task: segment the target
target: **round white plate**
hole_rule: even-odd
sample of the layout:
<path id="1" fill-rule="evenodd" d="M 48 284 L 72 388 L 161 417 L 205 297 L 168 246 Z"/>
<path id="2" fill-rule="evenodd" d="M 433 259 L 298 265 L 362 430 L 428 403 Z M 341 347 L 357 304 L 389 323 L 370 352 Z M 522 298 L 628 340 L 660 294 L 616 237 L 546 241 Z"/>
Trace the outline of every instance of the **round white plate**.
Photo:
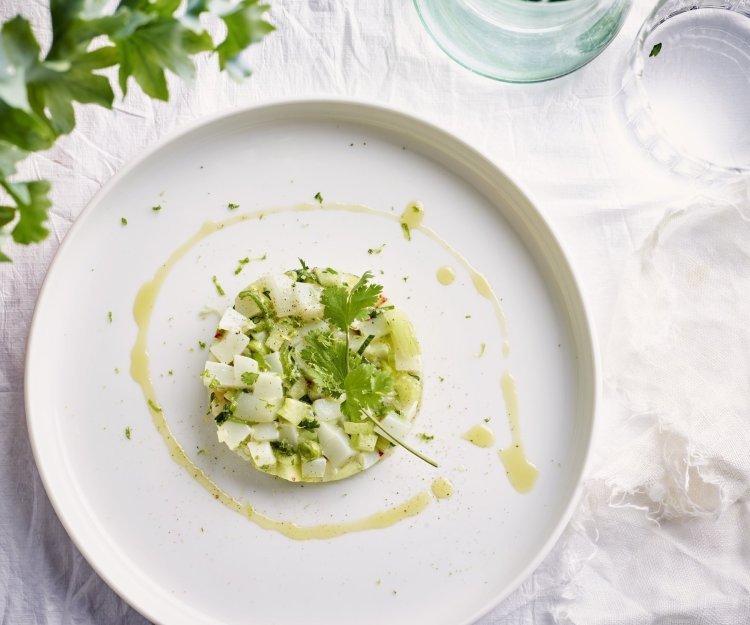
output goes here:
<path id="1" fill-rule="evenodd" d="M 531 572 L 555 542 L 572 510 L 590 443 L 597 390 L 596 364 L 587 316 L 573 274 L 553 234 L 530 202 L 493 164 L 456 138 L 414 117 L 377 106 L 345 101 L 300 101 L 269 105 L 220 116 L 177 135 L 123 170 L 102 189 L 65 238 L 40 295 L 27 348 L 26 396 L 29 430 L 39 471 L 58 515 L 85 557 L 118 593 L 154 622 L 176 624 L 310 625 L 430 623 L 436 625 L 471 623 L 500 601 Z M 434 441 L 410 440 L 441 464 L 436 470 L 400 449 L 385 461 L 351 479 L 324 485 L 288 484 L 257 473 L 216 442 L 214 425 L 206 419 L 204 390 L 199 377 L 206 355 L 197 342 L 210 340 L 216 320 L 197 315 L 206 306 L 225 306 L 239 289 L 262 274 L 294 267 L 299 256 L 312 265 L 337 267 L 355 273 L 372 269 L 388 294 L 413 319 L 424 353 L 424 403 L 413 430 L 434 435 Z M 136 328 L 132 313 L 134 295 L 176 248 L 207 222 L 246 212 L 313 201 L 317 191 L 328 202 L 363 204 L 392 215 L 417 198 L 425 204 L 426 222 L 483 271 L 504 303 L 511 349 L 507 360 L 491 305 L 476 293 L 466 272 L 436 243 L 417 231 L 408 243 L 392 219 L 325 208 L 315 212 L 275 214 L 223 229 L 192 248 L 168 276 L 154 310 L 149 342 L 155 388 L 168 422 L 190 456 L 229 493 L 269 515 L 306 525 L 353 520 L 410 499 L 442 475 L 456 484 L 453 498 L 433 502 L 419 515 L 386 529 L 349 534 L 332 540 L 295 541 L 259 527 L 219 503 L 173 459 L 153 425 L 141 393 L 128 372 Z M 517 381 L 523 437 L 529 457 L 541 471 L 534 491 L 523 496 L 511 489 L 495 449 L 480 449 L 460 438 L 464 431 L 488 417 L 500 447 L 511 441 L 499 379 L 508 368 Z M 455 284 L 441 287 L 434 274 L 443 263 L 456 267 Z M 238 258 L 265 255 L 266 261 L 252 261 L 235 276 Z M 214 274 L 228 293 L 221 298 L 211 281 Z M 380 255 L 367 252 L 385 243 Z"/>

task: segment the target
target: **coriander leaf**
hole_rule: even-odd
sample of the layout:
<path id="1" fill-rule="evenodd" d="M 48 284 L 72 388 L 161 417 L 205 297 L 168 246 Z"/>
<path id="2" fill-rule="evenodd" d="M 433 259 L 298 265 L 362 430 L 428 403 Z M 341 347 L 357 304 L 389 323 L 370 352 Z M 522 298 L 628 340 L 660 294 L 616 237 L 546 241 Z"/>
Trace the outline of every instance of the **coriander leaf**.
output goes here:
<path id="1" fill-rule="evenodd" d="M 264 13 L 269 9 L 269 5 L 261 4 L 256 0 L 241 0 L 236 7 L 220 16 L 226 27 L 227 31 L 226 37 L 216 48 L 219 58 L 219 65 L 222 70 L 226 69 L 230 75 L 237 79 L 246 77 L 251 73 L 250 69 L 241 57 L 242 52 L 253 43 L 257 43 L 266 35 L 275 30 L 274 26 L 263 19 Z"/>
<path id="2" fill-rule="evenodd" d="M 393 379 L 387 372 L 377 369 L 369 363 L 362 363 L 351 369 L 346 377 L 344 387 L 346 398 L 342 405 L 342 413 L 351 420 L 362 420 L 362 411 L 376 410 L 386 395 L 393 391 Z"/>
<path id="3" fill-rule="evenodd" d="M 662 43 L 656 43 L 652 48 L 649 54 L 649 57 L 657 57 L 660 52 L 662 47 Z"/>
<path id="4" fill-rule="evenodd" d="M 354 320 L 367 318 L 370 308 L 374 307 L 382 290 L 380 285 L 367 283 L 372 277 L 371 272 L 365 272 L 349 293 L 345 287 L 337 286 L 326 287 L 321 294 L 321 300 L 324 305 L 324 314 L 327 319 L 342 331 L 346 331 Z"/>
<path id="5" fill-rule="evenodd" d="M 338 396 L 343 392 L 345 380 L 350 362 L 355 356 L 349 352 L 345 341 L 334 338 L 331 333 L 320 330 L 314 330 L 305 335 L 305 346 L 300 354 L 307 365 L 307 372 L 312 380 L 325 392 Z"/>
<path id="6" fill-rule="evenodd" d="M 260 374 L 248 371 L 241 374 L 241 381 L 246 384 L 250 386 L 254 385 L 258 378 Z"/>
<path id="7" fill-rule="evenodd" d="M 298 423 L 298 427 L 305 430 L 312 431 L 320 427 L 320 423 L 315 419 L 304 418 Z"/>

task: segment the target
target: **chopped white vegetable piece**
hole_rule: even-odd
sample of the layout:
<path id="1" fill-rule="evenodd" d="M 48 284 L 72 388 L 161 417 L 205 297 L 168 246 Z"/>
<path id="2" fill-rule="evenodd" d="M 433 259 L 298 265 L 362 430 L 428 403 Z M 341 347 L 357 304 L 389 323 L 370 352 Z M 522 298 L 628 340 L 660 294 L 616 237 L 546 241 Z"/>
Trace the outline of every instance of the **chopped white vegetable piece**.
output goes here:
<path id="1" fill-rule="evenodd" d="M 255 422 L 273 422 L 276 418 L 276 413 L 281 404 L 280 399 L 275 402 L 271 402 L 259 399 L 251 393 L 242 392 L 236 400 L 235 416 L 239 418 Z"/>
<path id="2" fill-rule="evenodd" d="M 215 380 L 218 385 L 222 387 L 235 387 L 234 368 L 228 364 L 217 362 L 207 361 L 205 365 L 204 373 L 203 377 L 204 385 L 208 387 Z"/>
<path id="3" fill-rule="evenodd" d="M 271 441 L 279 439 L 279 433 L 277 425 L 275 422 L 269 422 L 267 423 L 259 423 L 251 427 L 251 436 L 254 441 Z"/>
<path id="4" fill-rule="evenodd" d="M 228 308 L 224 313 L 218 325 L 218 329 L 230 332 L 240 333 L 245 332 L 253 328 L 255 324 L 246 316 L 232 308 Z"/>
<path id="5" fill-rule="evenodd" d="M 324 330 L 328 328 L 327 324 L 323 321 L 313 321 L 315 322 L 308 323 L 300 327 L 295 337 L 292 341 L 292 344 L 301 349 L 304 345 L 304 337 L 310 332 L 314 330 Z"/>
<path id="6" fill-rule="evenodd" d="M 281 377 L 277 374 L 272 372 L 260 372 L 256 381 L 253 393 L 256 398 L 270 402 L 276 402 L 282 399 L 283 395 L 283 389 Z"/>
<path id="7" fill-rule="evenodd" d="M 266 341 L 268 334 L 266 331 L 260 331 L 252 334 L 252 338 L 255 340 L 260 341 L 258 342 L 263 343 Z"/>
<path id="8" fill-rule="evenodd" d="M 357 460 L 361 465 L 363 470 L 368 469 L 380 460 L 380 454 L 376 452 L 362 452 L 357 455 Z"/>
<path id="9" fill-rule="evenodd" d="M 288 276 L 283 273 L 278 275 L 270 276 L 264 279 L 265 284 L 268 290 L 276 312 L 277 317 L 286 317 L 296 314 L 296 298 L 294 294 L 295 282 Z"/>
<path id="10" fill-rule="evenodd" d="M 316 399 L 312 404 L 312 408 L 316 418 L 321 421 L 331 422 L 343 419 L 343 415 L 341 412 L 340 403 L 333 399 L 327 398 Z"/>
<path id="11" fill-rule="evenodd" d="M 394 436 L 402 439 L 408 432 L 411 424 L 394 413 L 389 413 L 379 422 L 382 424 L 383 428 L 376 426 L 375 431 L 383 435 L 383 430 L 385 430 Z"/>
<path id="12" fill-rule="evenodd" d="M 276 458 L 271 447 L 269 442 L 257 442 L 251 441 L 247 443 L 247 448 L 252 459 L 259 468 L 272 467 L 276 465 Z"/>
<path id="13" fill-rule="evenodd" d="M 225 443 L 230 449 L 234 450 L 250 435 L 251 431 L 250 427 L 246 424 L 242 424 L 230 421 L 227 421 L 218 427 L 217 432 L 218 441 Z"/>
<path id="14" fill-rule="evenodd" d="M 296 426 L 304 419 L 312 417 L 312 411 L 309 404 L 289 398 L 285 398 L 281 408 L 278 412 L 279 415 Z"/>
<path id="15" fill-rule="evenodd" d="M 224 363 L 231 364 L 235 356 L 242 353 L 249 342 L 249 338 L 245 335 L 241 333 L 231 332 L 226 332 L 221 338 L 211 345 L 210 352 L 220 361 Z"/>
<path id="16" fill-rule="evenodd" d="M 284 372 L 279 353 L 277 352 L 272 352 L 265 355 L 264 359 L 271 371 L 279 375 L 279 376 L 283 376 Z"/>
<path id="17" fill-rule="evenodd" d="M 322 317 L 324 312 L 324 307 L 321 301 L 321 295 L 322 289 L 317 285 L 298 282 L 294 285 L 295 308 L 295 313 L 302 319 L 307 320 L 318 319 Z"/>
<path id="18" fill-rule="evenodd" d="M 320 457 L 314 460 L 302 463 L 301 468 L 302 478 L 321 478 L 325 475 L 327 462 L 325 458 Z"/>
<path id="19" fill-rule="evenodd" d="M 319 440 L 324 454 L 329 460 L 334 467 L 338 468 L 342 466 L 357 453 L 349 445 L 349 438 L 342 429 L 324 422 L 321 422 L 317 431 Z"/>
<path id="20" fill-rule="evenodd" d="M 351 326 L 359 330 L 364 338 L 372 334 L 376 338 L 386 335 L 389 331 L 388 325 L 384 317 L 381 314 L 380 316 L 362 321 L 355 321 Z"/>
<path id="21" fill-rule="evenodd" d="M 234 308 L 240 313 L 249 318 L 259 314 L 261 311 L 260 309 L 252 298 L 248 297 L 241 292 L 235 299 Z"/>
<path id="22" fill-rule="evenodd" d="M 240 355 L 234 357 L 234 379 L 236 387 L 247 388 L 251 385 L 246 384 L 242 379 L 242 374 L 247 373 L 259 373 L 259 364 L 252 358 Z"/>
<path id="23" fill-rule="evenodd" d="M 281 423 L 278 428 L 279 436 L 281 440 L 286 442 L 295 447 L 297 446 L 299 439 L 299 432 L 298 428 L 294 425 L 290 423 Z"/>

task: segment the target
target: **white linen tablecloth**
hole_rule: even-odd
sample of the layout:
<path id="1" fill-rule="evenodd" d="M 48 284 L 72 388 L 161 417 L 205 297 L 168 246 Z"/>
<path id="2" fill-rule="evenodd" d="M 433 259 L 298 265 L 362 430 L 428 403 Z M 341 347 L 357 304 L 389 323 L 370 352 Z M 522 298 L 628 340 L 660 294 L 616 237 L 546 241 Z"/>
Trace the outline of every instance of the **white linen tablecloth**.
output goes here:
<path id="1" fill-rule="evenodd" d="M 215 60 L 200 59 L 197 79 L 189 87 L 173 80 L 170 103 L 149 102 L 136 88 L 110 112 L 93 107 L 78 108 L 76 131 L 25 164 L 24 173 L 50 179 L 54 186 L 49 239 L 41 246 L 9 249 L 15 263 L 0 267 L 0 619 L 1 625 L 145 623 L 92 570 L 70 541 L 52 509 L 38 477 L 27 436 L 22 393 L 25 343 L 38 290 L 61 239 L 90 198 L 120 167 L 171 130 L 208 113 L 285 97 L 349 96 L 408 109 L 452 131 L 489 155 L 528 193 L 558 233 L 579 274 L 601 342 L 607 383 L 601 410 L 598 447 L 580 506 L 563 538 L 536 572 L 480 624 L 733 623 L 750 622 L 750 548 L 744 529 L 749 526 L 750 444 L 746 424 L 750 382 L 748 324 L 749 226 L 735 211 L 692 199 L 699 195 L 722 196 L 748 208 L 746 187 L 721 188 L 671 175 L 623 135 L 613 104 L 620 62 L 652 2 L 637 2 L 617 39 L 598 59 L 568 77 L 537 85 L 507 85 L 474 75 L 447 59 L 424 31 L 410 1 L 274 0 L 271 18 L 279 30 L 251 51 L 255 74 L 241 85 L 218 73 Z M 0 20 L 22 13 L 48 33 L 42 0 L 2 0 Z M 657 361 L 645 359 L 643 348 L 672 364 L 674 340 L 679 348 L 680 375 L 693 384 L 681 391 Z M 733 252 L 716 268 L 714 250 Z M 720 292 L 710 278 L 713 270 L 727 288 Z M 715 374 L 700 376 L 703 361 Z M 673 279 L 675 267 L 683 269 L 679 284 Z M 691 306 L 695 301 L 712 301 L 715 305 Z"/>

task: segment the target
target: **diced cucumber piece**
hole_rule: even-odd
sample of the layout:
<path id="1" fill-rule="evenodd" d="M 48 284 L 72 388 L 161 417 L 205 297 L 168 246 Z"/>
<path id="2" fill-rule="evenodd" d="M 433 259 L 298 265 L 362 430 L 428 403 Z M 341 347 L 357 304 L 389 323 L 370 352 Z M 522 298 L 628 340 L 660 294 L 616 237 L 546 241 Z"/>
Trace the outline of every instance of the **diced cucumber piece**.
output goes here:
<path id="1" fill-rule="evenodd" d="M 327 463 L 326 458 L 321 457 L 301 464 L 301 474 L 304 479 L 322 479 L 326 473 Z"/>
<path id="2" fill-rule="evenodd" d="M 292 319 L 281 319 L 278 323 L 274 324 L 273 328 L 269 331 L 268 336 L 265 341 L 267 347 L 274 351 L 280 350 L 283 345 L 290 341 L 297 333 L 297 326 Z"/>
<path id="3" fill-rule="evenodd" d="M 322 454 L 322 449 L 320 444 L 315 441 L 303 441 L 299 443 L 298 450 L 301 457 L 305 460 L 312 460 L 321 456 Z"/>
<path id="4" fill-rule="evenodd" d="M 363 355 L 370 361 L 378 361 L 387 359 L 391 351 L 390 344 L 382 340 L 377 340 L 371 342 L 366 348 Z"/>
<path id="5" fill-rule="evenodd" d="M 233 361 L 235 356 L 242 353 L 247 346 L 250 340 L 246 335 L 238 332 L 226 332 L 223 336 L 211 345 L 210 352 L 221 362 L 229 364 Z"/>
<path id="6" fill-rule="evenodd" d="M 251 433 L 251 429 L 248 425 L 238 423 L 231 421 L 227 421 L 218 427 L 217 432 L 217 437 L 219 441 L 224 443 L 232 450 L 236 449 Z"/>
<path id="7" fill-rule="evenodd" d="M 251 393 L 243 392 L 237 398 L 236 403 L 235 416 L 242 419 L 246 419 L 253 422 L 271 422 L 275 420 L 277 411 L 281 404 L 280 399 L 275 402 L 271 402 L 260 399 Z"/>
<path id="8" fill-rule="evenodd" d="M 249 357 L 238 355 L 234 359 L 234 385 L 241 388 L 246 388 L 250 386 L 243 381 L 242 376 L 245 373 L 257 374 L 259 371 L 259 367 L 257 361 Z"/>
<path id="9" fill-rule="evenodd" d="M 232 308 L 228 308 L 224 313 L 218 325 L 218 329 L 229 332 L 244 333 L 253 328 L 255 324 L 245 315 Z"/>
<path id="10" fill-rule="evenodd" d="M 295 314 L 304 320 L 309 320 L 318 319 L 323 316 L 324 308 L 321 302 L 321 295 L 322 289 L 318 285 L 298 282 L 294 286 L 295 308 Z"/>
<path id="11" fill-rule="evenodd" d="M 402 312 L 396 309 L 384 311 L 383 315 L 390 329 L 396 369 L 400 371 L 407 371 L 418 372 L 421 366 L 420 349 L 411 323 Z"/>
<path id="12" fill-rule="evenodd" d="M 360 434 L 371 434 L 374 430 L 374 424 L 369 421 L 359 422 L 355 422 L 345 421 L 343 424 L 344 431 L 349 435 Z"/>
<path id="13" fill-rule="evenodd" d="M 277 459 L 269 442 L 261 442 L 249 441 L 246 446 L 248 451 L 256 466 L 262 469 L 266 469 L 274 467 L 277 463 Z"/>
<path id="14" fill-rule="evenodd" d="M 279 431 L 276 422 L 270 422 L 268 423 L 259 423 L 251 427 L 251 436 L 254 441 L 273 441 L 279 439 Z"/>
<path id="15" fill-rule="evenodd" d="M 371 434 L 361 433 L 363 434 L 354 434 L 351 439 L 351 444 L 356 449 L 363 452 L 372 452 L 375 450 L 378 438 L 378 435 L 373 433 Z"/>
<path id="16" fill-rule="evenodd" d="M 418 380 L 407 373 L 399 372 L 395 376 L 394 383 L 394 387 L 400 403 L 402 407 L 418 402 L 421 396 L 421 386 Z"/>
<path id="17" fill-rule="evenodd" d="M 272 352 L 265 355 L 264 359 L 270 370 L 280 376 L 284 376 L 284 373 L 279 352 Z"/>
<path id="18" fill-rule="evenodd" d="M 289 398 L 285 398 L 282 406 L 278 413 L 278 414 L 289 422 L 296 426 L 304 419 L 312 417 L 312 412 L 309 404 Z"/>
<path id="19" fill-rule="evenodd" d="M 203 381 L 205 386 L 209 387 L 215 380 L 215 384 L 221 387 L 231 388 L 236 386 L 234 374 L 234 368 L 230 365 L 223 363 L 206 361 L 203 376 Z"/>
<path id="20" fill-rule="evenodd" d="M 380 422 L 382 425 L 382 429 L 376 426 L 375 431 L 383 436 L 383 435 L 388 436 L 382 431 L 384 430 L 389 433 L 398 438 L 403 438 L 408 433 L 410 426 L 408 422 L 394 413 L 388 413 Z"/>
<path id="21" fill-rule="evenodd" d="M 264 279 L 264 282 L 278 317 L 287 317 L 296 314 L 296 299 L 294 293 L 294 280 L 286 274 L 277 274 L 279 275 L 269 276 Z"/>
<path id="22" fill-rule="evenodd" d="M 376 451 L 372 452 L 362 452 L 357 455 L 356 459 L 364 470 L 368 469 L 381 459 L 381 455 Z"/>
<path id="23" fill-rule="evenodd" d="M 305 395 L 307 391 L 307 384 L 304 378 L 301 377 L 295 381 L 289 389 L 287 395 L 293 399 L 299 399 Z"/>
<path id="24" fill-rule="evenodd" d="M 387 451 L 393 447 L 393 444 L 387 439 L 379 435 L 376 447 L 376 451 L 383 453 Z"/>
<path id="25" fill-rule="evenodd" d="M 278 425 L 279 440 L 286 442 L 293 447 L 297 447 L 299 440 L 299 431 L 297 427 L 290 423 L 282 423 Z"/>
<path id="26" fill-rule="evenodd" d="M 387 320 L 381 315 L 374 318 L 361 321 L 355 321 L 351 326 L 359 330 L 364 338 L 372 334 L 376 339 L 385 335 L 390 331 Z"/>
<path id="27" fill-rule="evenodd" d="M 325 422 L 321 422 L 317 432 L 319 440 L 324 454 L 335 468 L 339 468 L 355 455 L 355 451 L 351 448 L 349 438 L 342 429 Z"/>
<path id="28" fill-rule="evenodd" d="M 281 377 L 277 374 L 272 372 L 260 372 L 255 383 L 253 393 L 256 398 L 270 402 L 277 402 L 281 400 L 283 396 L 283 389 Z"/>
<path id="29" fill-rule="evenodd" d="M 261 310 L 254 298 L 250 296 L 251 290 L 249 289 L 244 291 L 243 291 L 235 298 L 234 309 L 248 318 L 254 317 L 260 314 Z M 252 295 L 258 299 L 262 296 L 254 290 L 252 290 Z"/>
<path id="30" fill-rule="evenodd" d="M 312 408 L 316 418 L 321 421 L 325 421 L 329 422 L 336 421 L 343 418 L 341 411 L 340 403 L 334 399 L 326 398 L 319 399 L 316 399 L 312 404 Z"/>

